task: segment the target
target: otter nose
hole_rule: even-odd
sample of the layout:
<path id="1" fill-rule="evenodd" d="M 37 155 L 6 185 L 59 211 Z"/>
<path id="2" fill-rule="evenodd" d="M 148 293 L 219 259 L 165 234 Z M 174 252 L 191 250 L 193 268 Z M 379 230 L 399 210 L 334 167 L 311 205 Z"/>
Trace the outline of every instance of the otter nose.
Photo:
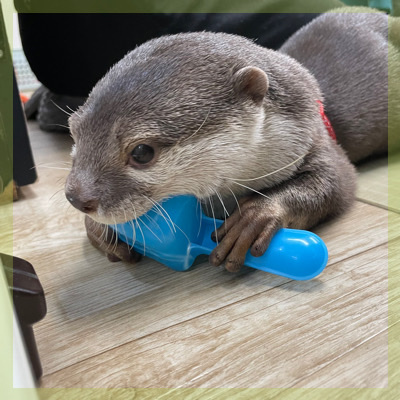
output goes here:
<path id="1" fill-rule="evenodd" d="M 66 197 L 69 202 L 76 208 L 81 211 L 85 213 L 89 213 L 94 212 L 97 210 L 98 206 L 98 200 L 93 198 L 84 198 L 84 197 L 70 192 L 66 192 Z"/>

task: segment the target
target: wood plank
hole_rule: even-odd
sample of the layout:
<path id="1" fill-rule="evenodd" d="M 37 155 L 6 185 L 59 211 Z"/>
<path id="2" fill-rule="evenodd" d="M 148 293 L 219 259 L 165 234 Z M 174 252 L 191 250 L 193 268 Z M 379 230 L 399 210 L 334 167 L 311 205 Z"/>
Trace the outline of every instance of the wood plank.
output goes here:
<path id="1" fill-rule="evenodd" d="M 380 332 L 387 327 L 387 250 L 385 245 L 341 262 L 339 267 L 346 272 L 337 276 L 332 267 L 325 276 L 332 275 L 331 279 L 322 282 L 312 281 L 307 282 L 308 290 L 300 290 L 297 282 L 291 282 L 245 299 L 210 313 L 171 327 L 101 354 L 44 377 L 43 386 L 81 387 L 287 387 L 319 370 Z M 375 385 L 383 385 L 379 378 L 371 376 L 368 383 Z"/>
<path id="2" fill-rule="evenodd" d="M 196 388 L 163 389 L 135 388 L 94 389 L 82 388 L 62 388 L 52 389 L 40 388 L 38 391 L 41 400 L 54 400 L 58 399 L 79 400 L 108 399 L 117 400 L 192 400 L 262 400 L 271 399 L 283 392 L 283 389 L 236 389 L 214 388 L 210 389 Z"/>
<path id="3" fill-rule="evenodd" d="M 302 306 L 311 329 L 318 325 L 321 338 L 325 333 L 334 341 L 333 336 L 345 330 L 341 314 L 331 308 L 335 302 L 346 309 L 350 323 L 358 311 L 353 306 L 361 304 L 366 316 L 359 327 L 375 323 L 369 320 L 367 293 L 372 301 L 383 296 L 379 279 L 368 287 L 362 272 L 352 276 L 351 270 L 382 262 L 386 257 L 380 245 L 387 242 L 387 219 L 389 214 L 393 222 L 393 238 L 400 237 L 400 216 L 358 201 L 349 213 L 315 229 L 327 244 L 330 254 L 329 266 L 318 278 L 308 282 L 294 282 L 257 271 L 245 270 L 235 276 L 219 268 L 213 268 L 206 263 L 185 273 L 174 272 L 147 259 L 135 267 L 119 263 L 112 264 L 88 244 L 84 230 L 82 216 L 68 205 L 61 190 L 67 171 L 48 167 L 65 168 L 69 158 L 71 139 L 66 135 L 42 133 L 34 124 L 31 128 L 32 145 L 39 172 L 39 182 L 22 190 L 22 200 L 14 204 L 14 254 L 27 259 L 33 263 L 45 289 L 48 306 L 48 316 L 34 327 L 45 373 L 43 384 L 51 386 L 66 379 L 68 387 L 78 378 L 74 375 L 69 381 L 68 370 L 75 367 L 82 370 L 80 387 L 97 381 L 93 377 L 93 371 L 110 378 L 105 384 L 111 386 L 126 385 L 127 373 L 138 358 L 138 366 L 148 367 L 148 377 L 137 376 L 145 382 L 166 382 L 175 387 L 173 363 L 179 355 L 196 354 L 188 371 L 181 371 L 182 385 L 200 375 L 192 384 L 197 385 L 203 380 L 212 386 L 214 381 L 206 374 L 217 371 L 217 381 L 221 384 L 221 374 L 231 383 L 237 372 L 232 366 L 232 355 L 223 355 L 216 370 L 212 364 L 203 366 L 201 355 L 220 340 L 211 334 L 220 334 L 229 342 L 222 347 L 241 357 L 238 351 L 242 348 L 245 361 L 249 366 L 237 382 L 247 387 L 259 383 L 248 371 L 251 365 L 264 367 L 269 358 L 263 340 L 277 346 L 273 354 L 286 343 L 296 340 L 293 332 L 283 329 L 282 323 L 288 326 L 298 315 L 297 303 Z M 310 362 L 312 341 L 305 325 L 298 328 L 307 338 L 304 349 L 304 356 L 309 363 L 306 377 L 318 372 L 322 360 L 316 356 Z M 336 360 L 363 344 L 349 331 L 344 331 L 347 342 L 335 343 Z M 252 343 L 262 352 L 252 351 L 251 343 L 244 343 L 252 330 L 260 335 Z M 275 374 L 286 374 L 287 364 L 278 364 L 272 360 Z M 311 311 L 313 306 L 324 324 L 317 324 Z M 327 353 L 326 368 L 335 361 L 324 346 Z M 319 314 L 326 308 L 331 310 L 331 319 Z M 156 371 L 159 358 L 163 364 L 166 372 Z M 268 325 L 266 311 L 272 315 L 272 331 Z M 279 332 L 279 339 L 272 338 L 273 332 Z M 99 361 L 104 362 L 102 369 L 97 369 Z M 119 350 L 127 352 L 114 358 Z M 210 353 L 218 356 L 218 347 Z M 371 316 L 379 309 L 370 308 Z M 261 328 L 265 323 L 269 327 L 264 332 Z M 345 298 L 354 304 L 345 305 Z M 168 379 L 164 376 L 169 370 L 171 375 Z M 195 339 L 195 349 L 191 340 L 192 335 Z M 233 332 L 229 334 L 231 319 Z M 246 323 L 244 330 L 239 320 Z M 183 380 L 186 373 L 190 380 Z M 185 365 L 177 363 L 183 370 Z"/>
<path id="4" fill-rule="evenodd" d="M 389 193 L 389 200 L 388 198 L 389 205 L 389 209 L 390 209 L 400 214 L 400 153 L 396 154 L 397 155 L 392 155 L 389 159 L 388 175 Z"/>
<path id="5" fill-rule="evenodd" d="M 45 132 L 40 129 L 35 121 L 28 121 L 28 129 L 30 141 L 36 165 L 40 168 L 43 165 L 47 165 L 47 163 L 56 164 L 66 162 L 70 164 L 71 160 L 69 156 L 73 142 L 71 136 L 67 133 L 55 133 Z"/>
<path id="6" fill-rule="evenodd" d="M 388 207 L 388 159 L 386 157 L 369 161 L 357 167 L 358 175 L 358 182 L 357 199 L 365 202 L 374 205 L 387 209 Z"/>
<path id="7" fill-rule="evenodd" d="M 388 386 L 388 340 L 387 329 L 341 356 L 320 370 L 308 377 L 297 382 L 293 387 L 300 388 L 336 388 L 340 387 L 351 388 L 384 388 Z M 374 376 L 374 380 L 370 379 Z"/>
<path id="8" fill-rule="evenodd" d="M 41 240 L 33 229 L 29 232 L 21 231 L 21 240 L 16 240 L 19 251 L 17 255 L 26 256 L 36 268 L 46 292 L 48 307 L 48 316 L 36 326 L 38 345 L 42 355 L 45 372 L 50 373 L 100 352 L 119 346 L 127 342 L 222 307 L 287 282 L 285 278 L 277 277 L 258 271 L 245 271 L 238 276 L 208 265 L 203 265 L 185 273 L 171 271 L 147 259 L 134 268 L 121 263 L 111 264 L 87 243 L 83 229 L 72 222 L 73 233 L 69 225 L 64 231 L 62 217 L 58 216 L 43 222 Z M 330 251 L 331 260 L 325 272 L 331 268 L 338 273 L 342 272 L 334 263 L 386 241 L 386 219 L 383 211 L 360 203 L 349 216 L 349 221 L 345 218 L 339 223 L 326 225 L 321 231 Z M 359 224 L 351 235 L 342 234 L 367 212 L 371 213 L 365 225 Z M 124 327 L 111 335 L 117 321 L 123 321 Z M 296 287 L 300 291 L 308 290 L 306 284 L 299 282 Z M 90 332 L 96 332 L 94 341 L 87 336 Z M 365 232 L 374 232 L 373 241 Z M 141 320 L 139 330 L 136 322 Z M 26 222 L 27 226 L 35 224 Z"/>

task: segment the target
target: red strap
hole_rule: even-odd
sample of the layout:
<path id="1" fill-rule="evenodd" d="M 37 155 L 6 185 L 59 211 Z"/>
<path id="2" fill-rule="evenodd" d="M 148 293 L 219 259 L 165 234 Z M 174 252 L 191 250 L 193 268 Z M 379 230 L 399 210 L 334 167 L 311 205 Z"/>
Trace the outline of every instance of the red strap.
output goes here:
<path id="1" fill-rule="evenodd" d="M 336 135 L 334 131 L 333 127 L 330 122 L 324 111 L 324 107 L 322 101 L 318 100 L 317 99 L 317 103 L 318 103 L 320 107 L 319 111 L 325 126 L 331 138 L 336 141 Z"/>

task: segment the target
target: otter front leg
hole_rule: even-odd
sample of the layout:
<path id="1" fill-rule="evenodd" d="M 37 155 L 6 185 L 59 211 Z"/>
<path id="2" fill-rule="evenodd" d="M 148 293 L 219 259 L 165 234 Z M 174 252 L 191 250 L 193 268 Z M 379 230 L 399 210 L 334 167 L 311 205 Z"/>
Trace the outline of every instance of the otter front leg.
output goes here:
<path id="1" fill-rule="evenodd" d="M 213 265 L 218 266 L 225 262 L 225 268 L 231 272 L 238 272 L 243 264 L 248 250 L 250 249 L 252 255 L 256 257 L 264 254 L 274 234 L 281 228 L 287 225 L 282 207 L 276 202 L 270 202 L 259 195 L 244 198 L 239 202 L 240 208 L 236 209 L 235 211 L 217 231 L 212 234 L 212 239 L 219 243 L 210 256 L 210 261 Z"/>
<path id="2" fill-rule="evenodd" d="M 116 238 L 116 234 L 109 226 L 99 223 L 87 216 L 85 216 L 85 225 L 88 238 L 92 245 L 107 255 L 108 259 L 113 262 L 119 261 L 123 261 L 131 263 L 135 263 L 141 259 L 141 255 L 132 249 L 125 243 Z"/>
<path id="3" fill-rule="evenodd" d="M 273 236 L 279 228 L 286 227 L 298 229 L 309 229 L 327 218 L 340 214 L 350 206 L 354 199 L 356 177 L 354 168 L 350 163 L 340 148 L 336 146 L 327 153 L 321 149 L 314 153 L 318 156 L 309 156 L 294 177 L 268 190 L 263 191 L 265 197 L 257 194 L 242 199 L 240 206 L 213 235 L 215 240 L 219 243 L 210 256 L 210 262 L 217 266 L 225 262 L 226 269 L 232 272 L 239 271 L 244 262 L 246 254 L 249 248 L 253 256 L 261 256 L 266 250 Z"/>

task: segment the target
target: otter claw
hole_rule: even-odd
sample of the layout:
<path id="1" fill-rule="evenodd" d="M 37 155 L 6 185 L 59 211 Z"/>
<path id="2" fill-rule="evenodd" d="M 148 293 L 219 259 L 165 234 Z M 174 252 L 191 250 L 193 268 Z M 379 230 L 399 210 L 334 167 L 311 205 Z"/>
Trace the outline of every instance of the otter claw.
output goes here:
<path id="1" fill-rule="evenodd" d="M 274 216 L 269 207 L 259 199 L 250 198 L 241 208 L 241 213 L 237 210 L 231 215 L 212 237 L 215 242 L 215 237 L 220 238 L 220 233 L 225 232 L 219 243 L 210 255 L 210 263 L 216 266 L 220 265 L 225 261 L 225 268 L 231 272 L 238 272 L 244 263 L 247 253 L 250 249 L 252 255 L 258 257 L 264 254 L 273 236 L 282 225 L 281 218 Z"/>

